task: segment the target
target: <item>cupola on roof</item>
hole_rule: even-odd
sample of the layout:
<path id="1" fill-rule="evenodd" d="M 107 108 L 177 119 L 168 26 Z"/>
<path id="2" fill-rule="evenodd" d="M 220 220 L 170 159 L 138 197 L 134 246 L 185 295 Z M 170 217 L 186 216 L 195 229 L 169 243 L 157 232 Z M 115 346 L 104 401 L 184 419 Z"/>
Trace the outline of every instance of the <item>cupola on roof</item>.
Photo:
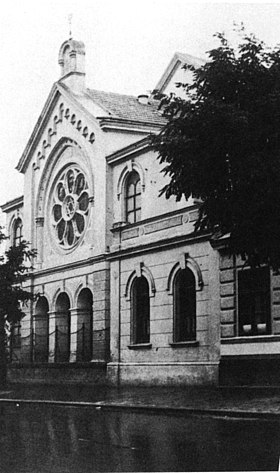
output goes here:
<path id="1" fill-rule="evenodd" d="M 85 46 L 83 42 L 74 40 L 70 38 L 61 45 L 59 52 L 59 57 L 58 62 L 61 67 L 61 77 L 65 76 L 72 73 L 85 74 Z"/>

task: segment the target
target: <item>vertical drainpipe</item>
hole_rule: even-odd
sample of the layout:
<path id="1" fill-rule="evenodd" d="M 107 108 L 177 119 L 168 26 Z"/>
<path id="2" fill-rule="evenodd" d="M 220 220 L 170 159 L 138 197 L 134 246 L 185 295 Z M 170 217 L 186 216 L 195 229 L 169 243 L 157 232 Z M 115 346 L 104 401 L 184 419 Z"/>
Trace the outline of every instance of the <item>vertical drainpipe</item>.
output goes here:
<path id="1" fill-rule="evenodd" d="M 120 386 L 120 373 L 121 353 L 121 257 L 119 256 L 118 268 L 119 278 L 119 282 L 118 307 L 118 311 L 119 315 L 118 320 L 119 327 L 118 328 L 118 359 L 117 380 L 117 385 L 118 389 Z M 120 227 L 119 234 L 119 250 L 121 250 L 121 229 Z"/>

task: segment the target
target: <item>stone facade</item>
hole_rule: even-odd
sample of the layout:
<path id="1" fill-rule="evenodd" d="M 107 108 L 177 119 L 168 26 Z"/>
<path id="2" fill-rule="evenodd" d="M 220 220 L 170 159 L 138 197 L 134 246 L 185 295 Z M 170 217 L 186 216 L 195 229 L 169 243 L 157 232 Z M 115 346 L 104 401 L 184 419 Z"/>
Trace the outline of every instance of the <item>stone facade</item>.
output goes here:
<path id="1" fill-rule="evenodd" d="M 11 243 L 15 243 L 15 221 L 23 221 L 23 236 L 38 252 L 34 270 L 25 284 L 28 289 L 40 294 L 40 298 L 30 306 L 21 322 L 21 346 L 14 349 L 10 374 L 13 379 L 28 379 L 49 382 L 57 381 L 122 384 L 217 384 L 220 350 L 219 252 L 210 245 L 209 236 L 194 235 L 194 224 L 198 215 L 197 205 L 193 200 L 177 202 L 158 195 L 165 182 L 156 154 L 151 147 L 149 135 L 160 131 L 164 121 L 152 96 L 144 99 L 86 89 L 84 62 L 85 49 L 83 43 L 70 40 L 62 44 L 59 55 L 62 77 L 52 88 L 41 115 L 17 167 L 24 175 L 24 197 L 1 206 L 7 217 L 7 227 Z M 229 295 L 222 321 L 230 320 L 232 279 L 223 288 Z M 175 76 L 167 71 L 160 82 L 162 91 Z M 191 301 L 189 313 L 184 314 L 184 304 L 189 304 L 188 297 Z M 189 281 L 185 290 L 181 281 Z M 181 74 L 176 61 L 176 71 Z"/>

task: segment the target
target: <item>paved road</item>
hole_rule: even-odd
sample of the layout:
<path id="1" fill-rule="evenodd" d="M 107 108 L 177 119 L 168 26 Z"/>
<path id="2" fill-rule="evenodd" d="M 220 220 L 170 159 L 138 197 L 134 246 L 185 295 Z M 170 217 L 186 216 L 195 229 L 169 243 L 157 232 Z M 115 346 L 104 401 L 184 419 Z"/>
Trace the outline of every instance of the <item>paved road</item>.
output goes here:
<path id="1" fill-rule="evenodd" d="M 264 420 L 256 419 L 227 418 L 206 416 L 189 416 L 182 412 L 175 415 L 158 414 L 150 411 L 137 412 L 129 409 L 113 410 L 108 411 L 100 407 L 73 407 L 57 405 L 6 403 L 2 401 L 0 405 L 0 473 L 78 473 L 118 471 L 260 471 L 277 470 L 280 451 L 280 421 L 268 419 Z"/>

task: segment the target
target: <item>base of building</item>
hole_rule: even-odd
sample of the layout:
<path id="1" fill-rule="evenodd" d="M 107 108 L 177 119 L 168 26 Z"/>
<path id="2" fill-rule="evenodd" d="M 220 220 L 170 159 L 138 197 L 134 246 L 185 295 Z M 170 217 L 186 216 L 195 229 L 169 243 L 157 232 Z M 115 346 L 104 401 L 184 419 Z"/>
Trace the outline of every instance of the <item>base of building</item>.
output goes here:
<path id="1" fill-rule="evenodd" d="M 123 385 L 140 385 L 151 386 L 160 385 L 164 386 L 191 385 L 218 385 L 219 362 L 199 362 L 163 363 L 114 363 L 112 362 L 107 364 L 107 377 L 109 384 L 114 386 Z"/>
<path id="2" fill-rule="evenodd" d="M 61 384 L 74 384 L 99 385 L 104 385 L 107 383 L 106 376 L 106 362 L 91 362 L 89 363 L 17 363 L 8 365 L 7 376 L 7 381 L 11 383 L 28 383 Z"/>
<path id="3" fill-rule="evenodd" d="M 219 384 L 223 386 L 280 386 L 280 356 L 272 355 L 252 355 L 250 356 L 225 356 L 221 358 L 219 374 Z"/>

